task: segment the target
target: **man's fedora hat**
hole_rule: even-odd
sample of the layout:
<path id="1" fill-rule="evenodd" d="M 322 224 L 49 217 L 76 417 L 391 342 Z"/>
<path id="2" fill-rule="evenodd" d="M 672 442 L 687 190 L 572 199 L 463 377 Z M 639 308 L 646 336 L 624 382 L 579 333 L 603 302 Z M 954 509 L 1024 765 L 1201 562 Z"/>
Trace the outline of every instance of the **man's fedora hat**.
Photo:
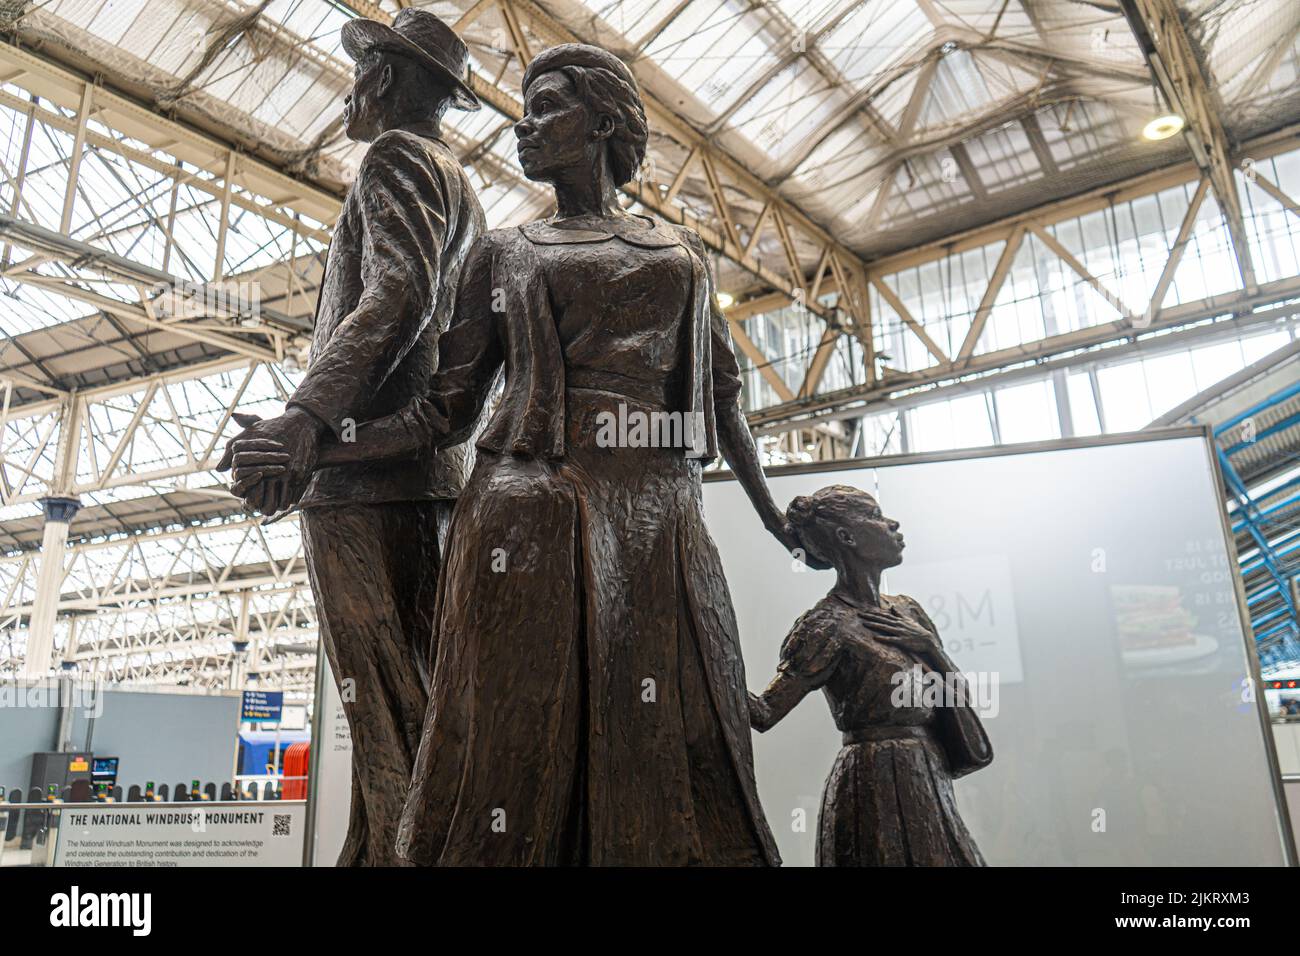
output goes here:
<path id="1" fill-rule="evenodd" d="M 468 49 L 458 35 L 437 16 L 425 10 L 405 8 L 396 14 L 391 27 L 378 21 L 367 19 L 355 19 L 346 23 L 341 29 L 341 41 L 346 52 L 354 61 L 359 60 L 369 51 L 377 49 L 399 53 L 412 59 L 441 78 L 449 80 L 452 85 L 452 106 L 465 111 L 479 110 L 481 103 L 465 82 L 468 72 Z"/>

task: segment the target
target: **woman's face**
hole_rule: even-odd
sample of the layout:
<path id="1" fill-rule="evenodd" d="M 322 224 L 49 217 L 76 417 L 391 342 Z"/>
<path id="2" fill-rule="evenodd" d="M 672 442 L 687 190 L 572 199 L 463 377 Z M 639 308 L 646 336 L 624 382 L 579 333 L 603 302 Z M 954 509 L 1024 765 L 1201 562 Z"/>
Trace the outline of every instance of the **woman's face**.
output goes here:
<path id="1" fill-rule="evenodd" d="M 541 75 L 529 85 L 525 98 L 525 115 L 515 126 L 519 162 L 527 178 L 533 181 L 552 183 L 576 171 L 593 169 L 595 157 L 601 148 L 601 137 L 597 135 L 597 118 L 579 97 L 570 79 L 560 71 L 552 71 Z"/>
<path id="2" fill-rule="evenodd" d="M 859 494 L 855 506 L 835 531 L 837 542 L 857 559 L 882 567 L 892 567 L 901 563 L 904 541 L 897 521 L 884 516 L 875 498 L 864 492 Z"/>

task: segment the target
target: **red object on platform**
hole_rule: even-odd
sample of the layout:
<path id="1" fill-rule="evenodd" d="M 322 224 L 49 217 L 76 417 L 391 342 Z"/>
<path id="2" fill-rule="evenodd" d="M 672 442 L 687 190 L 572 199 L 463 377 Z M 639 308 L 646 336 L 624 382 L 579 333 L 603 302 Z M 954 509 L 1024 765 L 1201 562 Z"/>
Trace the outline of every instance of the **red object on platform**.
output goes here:
<path id="1" fill-rule="evenodd" d="M 306 799 L 308 790 L 308 781 L 310 758 L 310 744 L 306 742 L 293 743 L 284 753 L 283 762 L 283 780 L 281 794 L 281 799 Z"/>

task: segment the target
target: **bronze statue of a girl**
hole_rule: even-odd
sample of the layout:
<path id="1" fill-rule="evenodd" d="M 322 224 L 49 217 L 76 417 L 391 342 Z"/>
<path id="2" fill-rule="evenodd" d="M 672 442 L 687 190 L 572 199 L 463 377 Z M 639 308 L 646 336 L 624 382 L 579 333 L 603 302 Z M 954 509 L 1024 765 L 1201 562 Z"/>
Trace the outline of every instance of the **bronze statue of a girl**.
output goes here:
<path id="1" fill-rule="evenodd" d="M 759 732 L 772 728 L 811 691 L 823 690 L 844 743 L 827 780 L 819 818 L 816 855 L 818 866 L 911 865 L 985 865 L 957 810 L 951 780 L 990 764 L 991 745 L 966 695 L 964 679 L 943 648 L 933 624 L 915 599 L 880 592 L 881 571 L 901 563 L 904 543 L 897 522 L 885 517 L 871 494 L 839 484 L 793 500 L 787 511 L 788 522 L 813 563 L 837 569 L 836 585 L 815 607 L 800 617 L 782 645 L 777 675 L 762 694 L 750 697 L 751 724 Z M 923 692 L 936 676 L 956 699 Z"/>

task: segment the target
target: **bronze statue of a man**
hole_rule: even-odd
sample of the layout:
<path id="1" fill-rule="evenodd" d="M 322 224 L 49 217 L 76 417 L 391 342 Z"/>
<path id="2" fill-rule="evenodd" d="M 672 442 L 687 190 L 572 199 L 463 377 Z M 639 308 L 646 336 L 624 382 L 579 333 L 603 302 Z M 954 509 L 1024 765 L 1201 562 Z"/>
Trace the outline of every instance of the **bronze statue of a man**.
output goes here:
<path id="1" fill-rule="evenodd" d="M 402 9 L 390 25 L 357 19 L 342 27 L 342 46 L 356 62 L 354 88 L 345 101 L 346 133 L 351 140 L 371 143 L 344 203 L 333 234 L 317 308 L 309 368 L 282 416 L 254 424 L 241 435 L 245 448 L 287 451 L 293 465 L 280 474 L 240 476 L 233 490 L 266 515 L 301 504 L 304 545 L 325 648 L 343 696 L 354 742 L 351 821 L 339 865 L 393 865 L 397 828 L 424 722 L 440 554 L 437 533 L 465 482 L 466 450 L 426 448 L 402 461 L 362 462 L 316 471 L 320 443 L 327 437 L 346 442 L 357 424 L 396 412 L 426 392 L 436 363 L 438 338 L 449 321 L 459 274 L 471 246 L 484 230 L 484 214 L 456 157 L 439 135 L 445 109 L 477 110 L 480 104 L 466 84 L 468 49 L 448 26 L 426 10 Z"/>

